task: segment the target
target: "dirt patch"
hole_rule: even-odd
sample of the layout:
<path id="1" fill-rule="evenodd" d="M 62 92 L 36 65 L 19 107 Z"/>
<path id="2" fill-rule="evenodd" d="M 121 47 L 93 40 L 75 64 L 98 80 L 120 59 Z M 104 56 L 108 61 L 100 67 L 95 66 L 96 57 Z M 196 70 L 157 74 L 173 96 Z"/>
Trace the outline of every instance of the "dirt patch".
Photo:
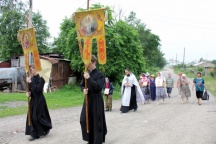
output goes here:
<path id="1" fill-rule="evenodd" d="M 6 107 L 9 108 L 15 108 L 23 106 L 27 106 L 27 102 L 23 101 L 13 101 L 15 102 L 10 102 L 0 103 L 0 110 Z"/>

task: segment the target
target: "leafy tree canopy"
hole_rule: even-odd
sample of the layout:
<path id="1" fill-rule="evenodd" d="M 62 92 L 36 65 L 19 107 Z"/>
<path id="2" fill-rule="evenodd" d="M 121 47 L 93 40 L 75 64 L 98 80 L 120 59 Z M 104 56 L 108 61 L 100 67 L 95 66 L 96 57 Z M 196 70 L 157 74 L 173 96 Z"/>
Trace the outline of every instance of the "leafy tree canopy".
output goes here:
<path id="1" fill-rule="evenodd" d="M 22 50 L 21 44 L 18 42 L 17 37 L 18 31 L 25 28 L 26 26 L 26 18 L 25 16 L 27 12 L 27 5 L 21 1 L 20 1 L 16 3 L 14 1 L 10 0 L 2 0 L 0 6 L 0 56 L 0 60 L 5 60 L 9 59 L 14 56 L 19 55 L 23 53 Z M 47 45 L 47 40 L 50 36 L 50 34 L 46 25 L 46 21 L 42 19 L 42 15 L 38 12 L 32 14 L 33 24 L 35 28 L 36 32 L 37 42 L 38 48 L 40 53 L 44 53 L 49 52 L 49 48 Z"/>

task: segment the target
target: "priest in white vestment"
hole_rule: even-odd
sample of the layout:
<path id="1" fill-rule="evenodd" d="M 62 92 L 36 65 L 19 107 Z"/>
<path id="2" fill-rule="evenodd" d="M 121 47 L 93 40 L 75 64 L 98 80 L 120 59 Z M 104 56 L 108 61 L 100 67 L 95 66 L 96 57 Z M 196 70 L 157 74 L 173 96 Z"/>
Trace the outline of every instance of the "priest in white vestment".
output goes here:
<path id="1" fill-rule="evenodd" d="M 120 112 L 125 113 L 131 110 L 137 111 L 138 105 L 137 107 L 137 103 L 141 103 L 143 104 L 145 100 L 142 92 L 138 82 L 134 74 L 132 73 L 127 69 L 126 68 L 124 78 L 122 82 L 121 90 L 121 94 L 122 100 Z"/>

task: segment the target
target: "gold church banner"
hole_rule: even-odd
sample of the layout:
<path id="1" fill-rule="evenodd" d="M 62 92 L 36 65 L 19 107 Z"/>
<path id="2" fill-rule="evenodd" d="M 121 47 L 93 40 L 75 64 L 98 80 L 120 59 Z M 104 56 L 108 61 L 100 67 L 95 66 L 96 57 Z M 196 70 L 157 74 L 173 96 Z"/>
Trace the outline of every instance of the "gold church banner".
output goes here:
<path id="1" fill-rule="evenodd" d="M 98 9 L 94 10 L 90 10 L 79 12 L 75 12 L 75 18 L 77 33 L 79 46 L 83 62 L 88 65 L 91 61 L 92 47 L 92 40 L 95 39 L 96 39 L 97 43 L 98 55 L 98 62 L 101 64 L 105 64 L 106 62 L 106 43 L 105 38 L 104 17 L 105 13 L 104 9 Z M 83 45 L 82 45 L 81 41 L 83 41 Z"/>
<path id="2" fill-rule="evenodd" d="M 36 40 L 36 36 L 35 33 L 34 28 L 28 28 L 24 30 L 21 30 L 17 33 L 19 33 L 19 39 L 22 45 L 23 53 L 24 51 L 25 63 L 25 71 L 28 71 L 29 69 L 29 53 L 32 53 L 34 60 L 35 68 L 38 72 L 39 71 L 41 70 L 41 66 L 39 54 Z"/>

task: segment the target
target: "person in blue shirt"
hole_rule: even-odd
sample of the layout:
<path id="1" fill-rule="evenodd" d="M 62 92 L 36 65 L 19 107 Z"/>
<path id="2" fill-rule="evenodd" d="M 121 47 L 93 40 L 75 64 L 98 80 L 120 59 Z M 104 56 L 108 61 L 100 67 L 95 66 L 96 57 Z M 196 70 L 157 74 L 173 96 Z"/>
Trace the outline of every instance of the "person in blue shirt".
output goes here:
<path id="1" fill-rule="evenodd" d="M 205 84 L 204 80 L 205 79 L 201 77 L 201 72 L 197 72 L 197 79 L 196 77 L 193 81 L 193 84 L 192 89 L 193 91 L 195 86 L 197 101 L 198 99 L 198 104 L 201 105 L 202 101 L 202 95 L 203 97 L 204 88 L 207 92 L 207 90 L 204 84 Z"/>

